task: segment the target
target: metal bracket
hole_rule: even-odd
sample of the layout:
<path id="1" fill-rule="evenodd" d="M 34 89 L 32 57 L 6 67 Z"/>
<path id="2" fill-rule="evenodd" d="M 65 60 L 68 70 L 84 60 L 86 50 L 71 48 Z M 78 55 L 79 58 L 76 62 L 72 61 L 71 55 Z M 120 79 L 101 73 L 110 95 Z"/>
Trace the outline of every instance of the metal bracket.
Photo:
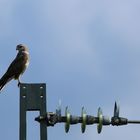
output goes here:
<path id="1" fill-rule="evenodd" d="M 111 119 L 107 116 L 104 116 L 101 108 L 99 106 L 98 110 L 97 117 L 89 115 L 88 116 L 83 106 L 82 109 L 81 116 L 79 116 L 71 115 L 70 111 L 69 111 L 68 107 L 66 107 L 65 112 L 65 116 L 62 116 L 61 112 L 61 108 L 60 107 L 55 111 L 57 112 L 45 112 L 47 113 L 43 116 L 39 116 L 35 118 L 35 121 L 46 124 L 47 127 L 52 126 L 53 126 L 58 123 L 65 123 L 65 132 L 68 133 L 70 128 L 70 125 L 72 125 L 76 124 L 81 123 L 81 129 L 82 133 L 84 133 L 86 128 L 86 125 L 90 125 L 97 124 L 97 132 L 100 134 L 102 130 L 103 126 L 111 125 L 114 126 L 120 126 L 130 124 L 140 124 L 140 120 L 129 120 L 126 118 L 120 117 L 119 114 L 119 107 L 117 103 L 115 101 L 114 110 L 113 118 L 112 116 Z"/>
<path id="2" fill-rule="evenodd" d="M 29 111 L 40 111 L 40 114 L 41 116 L 46 114 L 46 84 L 43 83 L 35 84 L 22 83 L 20 86 L 20 136 L 20 140 L 26 140 L 26 112 Z M 40 123 L 40 140 L 47 140 L 47 128 L 45 124 L 44 123 Z"/>

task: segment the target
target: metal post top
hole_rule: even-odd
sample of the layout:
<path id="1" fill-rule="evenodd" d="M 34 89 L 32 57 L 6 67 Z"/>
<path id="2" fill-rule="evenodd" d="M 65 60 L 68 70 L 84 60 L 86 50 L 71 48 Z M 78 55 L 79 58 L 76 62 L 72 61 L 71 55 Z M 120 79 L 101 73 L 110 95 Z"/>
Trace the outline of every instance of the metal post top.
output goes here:
<path id="1" fill-rule="evenodd" d="M 21 83 L 20 86 L 20 88 L 26 86 L 24 87 L 33 86 L 46 86 L 46 83 Z"/>
<path id="2" fill-rule="evenodd" d="M 20 97 L 21 103 L 23 103 L 26 105 L 26 109 L 29 110 L 40 110 L 43 104 L 44 108 L 46 105 L 46 84 L 44 83 L 29 83 L 31 84 L 27 83 L 22 83 L 20 86 Z M 46 108 L 45 109 L 46 111 Z"/>

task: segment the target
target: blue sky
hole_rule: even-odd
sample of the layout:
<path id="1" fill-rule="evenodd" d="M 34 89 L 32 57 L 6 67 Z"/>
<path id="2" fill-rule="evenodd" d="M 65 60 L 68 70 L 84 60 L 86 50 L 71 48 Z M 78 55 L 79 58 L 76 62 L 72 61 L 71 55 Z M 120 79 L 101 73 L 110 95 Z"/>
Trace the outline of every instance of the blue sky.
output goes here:
<path id="1" fill-rule="evenodd" d="M 72 114 L 80 115 L 82 106 L 85 106 L 87 113 L 96 116 L 99 105 L 103 109 L 104 115 L 108 115 L 111 117 L 113 113 L 113 107 L 115 100 L 119 102 L 121 107 L 121 115 L 131 119 L 140 119 L 139 103 L 140 93 L 140 60 L 140 20 L 139 16 L 140 12 L 140 1 L 136 0 L 120 0 L 114 1 L 108 0 L 104 1 L 90 0 L 85 1 L 83 0 L 39 0 L 22 1 L 14 0 L 0 0 L 0 58 L 0 75 L 2 76 L 11 62 L 14 58 L 16 54 L 16 45 L 21 43 L 25 44 L 29 47 L 31 60 L 29 67 L 22 78 L 22 82 L 41 83 L 47 83 L 48 111 L 55 111 L 60 98 L 62 102 L 63 111 L 68 104 Z M 69 134 L 65 134 L 63 123 L 53 128 L 48 128 L 48 140 L 63 139 L 70 140 L 74 139 L 89 140 L 96 139 L 100 140 L 123 139 L 131 140 L 139 137 L 140 125 L 131 125 L 120 127 L 104 127 L 101 135 L 97 134 L 95 125 L 91 126 L 87 126 L 87 131 L 82 135 L 80 131 L 80 125 L 72 126 Z M 19 137 L 19 91 L 16 81 L 11 81 L 5 88 L 0 96 L 0 110 L 1 114 L 0 121 L 0 136 L 2 140 L 12 139 L 17 140 Z M 39 124 L 32 120 L 39 114 L 34 112 L 34 113 L 28 113 L 28 127 L 29 131 L 28 138 L 31 139 L 38 140 L 39 136 Z"/>

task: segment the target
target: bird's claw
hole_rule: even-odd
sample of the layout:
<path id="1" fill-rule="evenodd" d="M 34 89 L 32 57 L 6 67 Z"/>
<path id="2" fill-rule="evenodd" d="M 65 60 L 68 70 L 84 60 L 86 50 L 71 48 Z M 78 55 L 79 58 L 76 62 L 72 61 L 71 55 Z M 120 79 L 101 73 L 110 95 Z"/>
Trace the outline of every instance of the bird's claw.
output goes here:
<path id="1" fill-rule="evenodd" d="M 21 82 L 18 82 L 18 87 L 20 87 Z"/>

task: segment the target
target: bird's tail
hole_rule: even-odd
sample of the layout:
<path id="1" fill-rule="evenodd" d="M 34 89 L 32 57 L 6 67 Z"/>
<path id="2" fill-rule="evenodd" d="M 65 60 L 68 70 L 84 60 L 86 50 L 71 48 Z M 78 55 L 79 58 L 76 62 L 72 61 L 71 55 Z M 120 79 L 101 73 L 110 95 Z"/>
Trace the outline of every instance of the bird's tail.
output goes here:
<path id="1" fill-rule="evenodd" d="M 7 82 L 8 83 L 11 79 L 10 80 L 6 74 L 5 75 L 4 74 L 0 80 L 0 91 L 3 89 Z"/>

